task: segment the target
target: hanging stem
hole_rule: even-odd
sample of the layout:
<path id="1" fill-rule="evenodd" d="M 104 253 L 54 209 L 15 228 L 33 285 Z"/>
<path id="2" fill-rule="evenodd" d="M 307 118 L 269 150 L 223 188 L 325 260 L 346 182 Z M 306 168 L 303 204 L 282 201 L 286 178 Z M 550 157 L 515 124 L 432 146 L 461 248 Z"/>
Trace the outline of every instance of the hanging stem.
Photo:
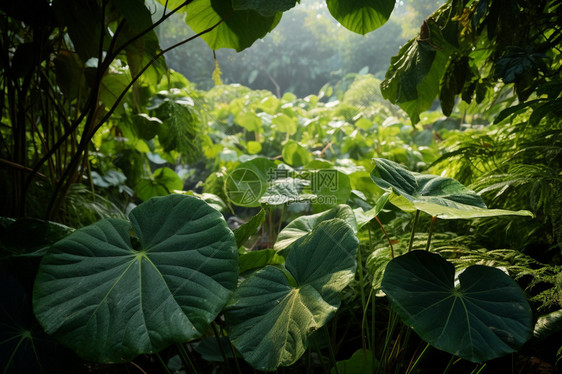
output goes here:
<path id="1" fill-rule="evenodd" d="M 391 240 L 386 231 L 384 227 L 377 216 L 374 217 L 381 228 L 389 244 L 391 251 L 391 258 L 394 259 L 395 255 L 394 256 L 394 251 L 393 246 Z"/>
<path id="2" fill-rule="evenodd" d="M 435 222 L 437 217 L 433 215 L 429 230 L 427 243 L 426 246 L 426 251 L 429 251 L 434 225 Z"/>
<path id="3" fill-rule="evenodd" d="M 416 224 L 418 219 L 419 214 L 419 210 L 416 210 L 416 212 L 415 216 L 413 220 L 411 233 L 408 251 L 409 252 L 411 251 L 414 239 L 415 233 Z"/>

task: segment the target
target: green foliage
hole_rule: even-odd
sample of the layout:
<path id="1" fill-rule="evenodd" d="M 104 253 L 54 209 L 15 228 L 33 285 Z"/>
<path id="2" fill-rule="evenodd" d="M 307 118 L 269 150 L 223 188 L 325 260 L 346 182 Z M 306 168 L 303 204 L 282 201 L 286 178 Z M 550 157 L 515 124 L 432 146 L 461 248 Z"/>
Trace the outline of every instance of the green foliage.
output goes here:
<path id="1" fill-rule="evenodd" d="M 8 287 L 1 296 L 0 357 L 17 373 L 25 362 L 55 372 L 127 371 L 132 364 L 147 372 L 191 370 L 248 372 L 259 369 L 305 372 L 433 372 L 447 352 L 458 356 L 445 370 L 471 370 L 471 361 L 486 361 L 517 350 L 514 357 L 493 362 L 505 372 L 524 366 L 531 356 L 554 364 L 561 352 L 552 344 L 558 327 L 556 311 L 562 306 L 560 189 L 560 1 L 503 3 L 499 1 L 450 1 L 421 23 L 420 34 L 399 52 L 379 89 L 388 62 L 384 51 L 403 43 L 401 25 L 392 19 L 375 34 L 350 36 L 327 15 L 328 9 L 347 27 L 364 32 L 385 22 L 395 2 L 311 1 L 280 17 L 298 1 L 222 0 L 162 1 L 154 8 L 136 0 L 89 1 L 82 4 L 58 0 L 47 6 L 39 1 L 0 5 L 0 189 L 2 214 L 20 219 L 0 218 L 0 275 Z M 189 41 L 190 54 L 181 57 L 195 74 L 222 75 L 222 82 L 237 81 L 271 88 L 272 92 L 221 84 L 204 93 L 180 74 L 167 69 L 158 43 L 168 46 Z M 44 347 L 57 347 L 53 337 L 90 360 L 124 363 L 115 367 L 86 362 L 63 350 L 45 360 Z M 241 51 L 256 41 L 256 48 L 239 55 L 221 49 L 215 62 L 203 40 L 195 41 L 183 18 L 215 48 L 229 46 Z M 436 1 L 397 2 L 394 12 L 404 27 L 411 8 L 426 9 Z M 524 289 L 538 323 L 533 341 L 521 347 L 532 331 L 530 310 L 518 284 Z M 184 32 L 172 42 L 166 23 Z M 64 222 L 79 230 L 29 217 L 44 217 Z M 35 281 L 34 312 L 29 297 Z M 383 94 L 405 110 L 383 101 Z M 435 109 L 437 97 L 446 119 Z M 429 343 L 424 351 L 416 349 L 423 340 Z"/>
<path id="2" fill-rule="evenodd" d="M 461 1 L 450 1 L 425 20 L 418 38 L 410 40 L 391 61 L 391 66 L 383 83 L 383 95 L 391 101 L 401 106 L 409 115 L 414 124 L 420 120 L 419 114 L 428 109 L 438 95 L 444 115 L 450 115 L 454 106 L 456 97 L 460 94 L 463 100 L 470 104 L 474 98 L 480 104 L 485 95 L 497 92 L 496 81 L 512 85 L 522 107 L 543 105 L 546 113 L 556 105 L 539 99 L 524 103 L 534 93 L 541 96 L 545 93 L 542 87 L 560 81 L 557 43 L 561 40 L 549 36 L 551 32 L 555 34 L 561 30 L 553 25 L 560 22 L 559 1 L 547 1 L 543 7 L 532 1 L 512 2 L 504 9 L 499 1 L 482 1 L 468 3 Z M 553 28 L 546 33 L 542 26 L 546 23 Z M 513 24 L 525 25 L 514 29 Z"/>
<path id="3" fill-rule="evenodd" d="M 284 269 L 272 266 L 268 266 L 254 273 L 241 284 L 234 294 L 225 310 L 225 319 L 230 326 L 229 335 L 233 344 L 249 363 L 261 370 L 272 370 L 281 365 L 286 366 L 295 362 L 306 350 L 310 334 L 324 325 L 334 314 L 340 303 L 338 295 L 354 276 L 356 264 L 355 258 L 358 242 L 351 229 L 346 223 L 338 219 L 324 221 L 308 234 L 294 242 L 287 250 L 288 254 Z"/>
<path id="4" fill-rule="evenodd" d="M 165 196 L 170 194 L 175 190 L 180 190 L 183 188 L 183 184 L 181 180 L 174 171 L 166 167 L 162 168 L 156 169 L 154 173 L 150 179 L 142 179 L 135 187 L 135 191 L 139 199 L 145 201 L 156 196 Z"/>

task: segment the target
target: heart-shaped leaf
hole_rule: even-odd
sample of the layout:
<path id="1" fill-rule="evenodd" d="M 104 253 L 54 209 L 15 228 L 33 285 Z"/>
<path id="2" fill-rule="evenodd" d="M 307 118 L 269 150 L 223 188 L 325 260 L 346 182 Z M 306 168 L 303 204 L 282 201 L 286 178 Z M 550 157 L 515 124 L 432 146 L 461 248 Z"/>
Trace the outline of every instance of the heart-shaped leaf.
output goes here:
<path id="1" fill-rule="evenodd" d="M 480 217 L 488 217 L 506 215 L 534 216 L 531 212 L 525 210 L 515 211 L 496 209 L 488 209 L 480 196 L 454 179 L 450 178 L 412 172 L 397 163 L 384 159 L 377 158 L 371 176 L 375 183 L 382 189 L 393 192 L 390 198 L 390 202 L 404 211 L 412 212 L 418 210 L 443 219 L 466 219 Z"/>
<path id="2" fill-rule="evenodd" d="M 310 333 L 323 326 L 333 315 L 340 304 L 339 292 L 353 279 L 356 266 L 355 259 L 358 241 L 350 226 L 338 218 L 320 223 L 311 233 L 294 242 L 291 246 L 284 268 L 270 265 L 254 273 L 244 281 L 234 293 L 225 310 L 225 317 L 228 327 L 230 339 L 236 348 L 253 367 L 260 370 L 272 370 L 281 365 L 292 365 L 307 349 Z"/>
<path id="3" fill-rule="evenodd" d="M 139 354 L 156 352 L 175 342 L 184 342 L 201 336 L 225 304 L 236 285 L 237 277 L 237 256 L 234 236 L 219 212 L 197 198 L 180 195 L 170 195 L 149 200 L 130 211 L 130 220 L 106 219 L 76 231 L 54 245 L 51 251 L 44 257 L 36 278 L 33 299 L 35 315 L 47 332 L 88 360 L 104 362 L 121 362 L 130 360 Z"/>
<path id="4" fill-rule="evenodd" d="M 455 285 L 455 270 L 453 265 L 438 255 L 424 251 L 413 251 L 405 255 L 395 258 L 387 265 L 382 283 L 382 287 L 393 307 L 407 325 L 411 326 L 421 338 L 437 348 L 473 362 L 484 362 L 518 350 L 532 335 L 532 312 L 523 292 L 517 283 L 499 269 L 478 265 L 468 267 L 458 276 L 459 286 Z"/>
<path id="5" fill-rule="evenodd" d="M 449 58 L 457 48 L 448 42 L 444 35 L 447 27 L 456 28 L 456 22 L 452 22 L 449 13 L 452 9 L 451 3 L 447 3 L 432 15 L 423 25 L 420 37 L 412 39 L 401 47 L 397 55 L 391 58 L 390 66 L 381 85 L 381 92 L 384 98 L 401 107 L 409 116 L 413 124 L 417 123 L 420 119 L 419 115 L 424 111 L 429 110 L 439 92 L 440 81 L 444 74 Z"/>
<path id="6" fill-rule="evenodd" d="M 395 0 L 356 0 L 352 1 L 346 0 L 327 0 L 326 2 L 329 10 L 333 17 L 345 27 L 352 31 L 363 35 L 383 25 L 389 18 L 395 4 Z"/>

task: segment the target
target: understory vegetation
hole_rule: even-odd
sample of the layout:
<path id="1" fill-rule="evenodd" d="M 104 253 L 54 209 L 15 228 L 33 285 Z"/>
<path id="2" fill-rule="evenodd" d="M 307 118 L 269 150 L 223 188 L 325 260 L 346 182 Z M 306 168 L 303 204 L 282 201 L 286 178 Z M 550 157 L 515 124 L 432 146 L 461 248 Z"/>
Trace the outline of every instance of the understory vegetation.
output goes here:
<path id="1" fill-rule="evenodd" d="M 510 373 L 556 373 L 562 365 L 562 1 L 450 0 L 421 21 L 419 35 L 397 47 L 383 71 L 368 71 L 384 64 L 352 57 L 369 44 L 395 8 L 395 0 L 367 1 L 327 0 L 321 11 L 335 20 L 321 24 L 371 35 L 369 39 L 343 38 L 336 74 L 331 74 L 335 61 L 302 60 L 307 45 L 288 55 L 286 63 L 296 67 L 286 75 L 278 66 L 258 64 L 277 52 L 267 36 L 298 1 L 201 0 L 144 2 L 139 0 L 19 1 L 0 6 L 0 285 L 0 358 L 4 373 Z M 210 70 L 192 51 L 193 69 L 205 66 L 215 85 L 192 81 L 168 66 L 182 57 L 163 58 L 180 44 L 244 50 L 263 37 L 263 57 L 252 51 L 236 63 L 235 56 L 211 61 Z M 173 19 L 175 29 L 183 17 L 190 29 L 180 41 L 156 28 Z M 272 90 L 257 90 L 238 83 L 222 84 L 221 71 L 231 78 L 241 71 L 239 82 L 273 84 Z M 308 9 L 286 24 L 294 26 Z"/>

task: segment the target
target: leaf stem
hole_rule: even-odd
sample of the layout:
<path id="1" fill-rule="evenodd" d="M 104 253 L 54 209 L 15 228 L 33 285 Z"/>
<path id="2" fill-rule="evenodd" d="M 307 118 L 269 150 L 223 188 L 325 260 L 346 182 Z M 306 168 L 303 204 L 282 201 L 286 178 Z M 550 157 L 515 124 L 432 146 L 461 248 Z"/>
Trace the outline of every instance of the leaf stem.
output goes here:
<path id="1" fill-rule="evenodd" d="M 377 372 L 381 371 L 380 369 L 382 368 L 382 372 L 385 372 L 387 362 L 386 361 L 387 358 L 385 357 L 388 350 L 389 345 L 396 326 L 398 317 L 391 308 L 388 321 L 388 325 L 384 345 L 383 350 L 381 356 L 381 365 L 379 365 Z"/>
<path id="2" fill-rule="evenodd" d="M 211 323 L 211 327 L 215 336 L 221 355 L 222 356 L 227 369 L 228 373 L 232 373 L 232 370 L 229 363 L 224 349 L 221 342 L 219 333 L 218 332 L 215 323 Z"/>
<path id="3" fill-rule="evenodd" d="M 375 317 L 376 295 L 373 295 L 372 299 L 371 300 L 371 344 L 370 348 L 372 353 L 373 364 L 372 369 L 372 373 L 373 373 L 377 372 L 376 371 L 375 367 L 378 365 L 375 365 L 376 360 L 375 349 L 376 348 L 375 344 L 376 340 L 375 331 L 375 321 L 376 321 Z M 373 291 L 373 288 L 372 287 L 369 295 L 370 297 Z"/>
<path id="4" fill-rule="evenodd" d="M 448 363 L 446 368 L 444 369 L 443 374 L 445 374 L 449 373 L 450 370 L 453 364 L 453 362 L 455 358 L 455 356 L 453 355 L 451 355 L 451 358 Z"/>
<path id="5" fill-rule="evenodd" d="M 158 352 L 155 353 L 155 354 L 165 371 L 166 373 L 167 374 L 171 374 L 171 373 L 168 367 Z"/>
<path id="6" fill-rule="evenodd" d="M 188 353 L 182 343 L 177 343 L 176 346 L 177 347 L 181 357 L 185 364 L 191 369 L 192 373 L 197 374 L 198 374 L 198 371 L 189 357 Z"/>
<path id="7" fill-rule="evenodd" d="M 480 374 L 484 369 L 487 365 L 487 363 L 484 363 L 483 365 L 479 367 L 480 364 L 479 363 L 471 373 L 472 374 Z"/>
<path id="8" fill-rule="evenodd" d="M 411 251 L 413 244 L 415 233 L 416 224 L 418 219 L 419 213 L 420 211 L 418 210 L 417 209 L 413 220 L 411 233 L 408 251 L 409 252 Z"/>
<path id="9" fill-rule="evenodd" d="M 391 257 L 393 260 L 395 256 L 393 247 L 392 242 L 384 227 L 377 216 L 374 217 L 381 228 L 389 244 L 391 251 Z"/>
<path id="10" fill-rule="evenodd" d="M 372 313 L 371 318 L 372 322 L 371 323 L 371 335 L 367 334 L 367 348 L 372 351 L 374 350 L 374 345 L 375 343 L 373 331 L 374 332 L 373 326 L 374 320 L 374 313 Z M 369 327 L 365 325 L 367 325 L 367 317 L 368 305 L 364 308 L 363 312 L 361 328 L 362 334 L 364 331 L 368 331 Z M 371 298 L 373 295 L 373 289 L 372 286 L 366 301 L 366 305 L 367 305 L 371 302 L 372 307 L 374 308 L 374 302 Z M 365 347 L 362 349 L 365 350 Z"/>
<path id="11" fill-rule="evenodd" d="M 429 230 L 427 243 L 426 246 L 425 250 L 428 251 L 429 251 L 434 225 L 435 222 L 437 217 L 433 215 Z"/>
<path id="12" fill-rule="evenodd" d="M 418 364 L 421 358 L 423 357 L 430 345 L 428 342 L 425 347 L 411 367 L 407 370 L 406 374 L 408 374 L 412 372 Z"/>
<path id="13" fill-rule="evenodd" d="M 367 348 L 366 344 L 365 323 L 366 318 L 367 304 L 365 299 L 364 286 L 364 280 L 361 251 L 360 246 L 357 251 L 357 270 L 359 274 L 359 283 L 361 302 L 363 313 L 361 328 L 361 338 L 362 348 L 364 352 Z M 370 232 L 370 228 L 368 228 L 369 234 L 369 238 L 371 238 Z"/>
<path id="14" fill-rule="evenodd" d="M 334 350 L 333 350 L 331 338 L 326 325 L 325 325 L 323 329 L 327 340 L 329 352 L 333 367 L 335 371 L 335 374 L 339 374 L 337 366 L 337 362 L 335 356 Z"/>
<path id="15" fill-rule="evenodd" d="M 328 371 L 325 365 L 322 353 L 321 352 L 317 337 L 315 337 L 314 340 L 314 344 L 319 358 L 323 373 L 327 373 Z"/>

